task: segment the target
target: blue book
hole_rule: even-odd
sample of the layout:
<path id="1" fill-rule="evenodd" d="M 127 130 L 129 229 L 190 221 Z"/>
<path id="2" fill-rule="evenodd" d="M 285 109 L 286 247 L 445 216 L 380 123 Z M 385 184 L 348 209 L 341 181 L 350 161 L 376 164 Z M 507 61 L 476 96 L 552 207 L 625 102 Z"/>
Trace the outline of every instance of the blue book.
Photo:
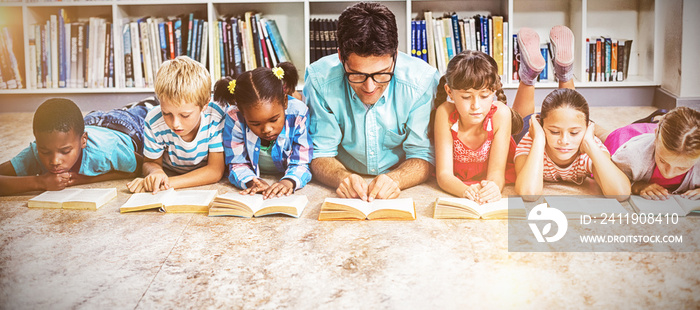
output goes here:
<path id="1" fill-rule="evenodd" d="M 67 62 L 65 40 L 66 33 L 65 32 L 65 10 L 60 8 L 58 16 L 58 30 L 57 28 L 58 36 L 58 61 L 59 75 L 58 88 L 66 88 L 67 86 L 66 79 L 67 67 Z"/>
<path id="2" fill-rule="evenodd" d="M 266 24 L 267 29 L 270 36 L 271 42 L 275 51 L 275 52 L 279 59 L 279 62 L 291 61 L 290 57 L 285 44 L 277 26 L 275 20 L 268 20 Z"/>
<path id="3" fill-rule="evenodd" d="M 230 41 L 229 45 L 231 48 L 232 53 L 233 67 L 231 71 L 233 72 L 233 77 L 236 77 L 244 72 L 248 68 L 245 68 L 245 61 L 242 54 L 241 50 L 243 46 L 243 38 L 239 29 L 238 24 L 238 18 L 231 18 L 229 23 L 230 29 L 229 37 Z M 281 58 L 279 62 L 282 62 Z"/>
<path id="4" fill-rule="evenodd" d="M 455 49 L 455 53 L 458 54 L 462 52 L 461 43 L 462 42 L 461 35 L 459 29 L 459 19 L 457 14 L 453 13 L 451 17 L 453 36 L 454 43 Z"/>
<path id="5" fill-rule="evenodd" d="M 427 38 L 426 21 L 421 19 L 420 24 L 421 39 L 422 39 L 421 45 L 422 59 L 427 62 L 428 62 L 428 55 L 427 46 L 428 48 L 427 42 Z"/>
<path id="6" fill-rule="evenodd" d="M 222 78 L 227 76 L 226 71 L 226 60 L 224 48 L 224 44 L 223 37 L 224 37 L 223 22 L 218 20 L 217 25 L 217 26 L 219 34 L 218 38 L 220 61 L 220 69 Z"/>
<path id="7" fill-rule="evenodd" d="M 158 24 L 158 29 L 160 41 L 160 46 L 162 61 L 164 61 L 168 60 L 168 47 L 166 31 L 166 22 L 162 22 Z"/>
<path id="8" fill-rule="evenodd" d="M 484 16 L 481 16 L 481 32 L 482 44 L 483 48 L 482 51 L 487 54 L 490 55 L 489 36 L 488 17 Z"/>
<path id="9" fill-rule="evenodd" d="M 412 20 L 411 23 L 411 55 L 412 57 L 416 57 L 416 21 Z"/>
<path id="10" fill-rule="evenodd" d="M 187 38 L 185 55 L 190 56 L 188 57 L 192 58 L 192 50 L 193 46 L 192 45 L 193 39 L 194 13 L 190 13 L 185 25 L 187 34 Z"/>
<path id="11" fill-rule="evenodd" d="M 605 48 L 604 46 L 605 58 L 605 70 L 604 74 L 605 78 L 604 80 L 607 81 L 611 81 L 612 79 L 611 72 L 611 56 L 612 42 L 611 38 L 607 37 L 609 38 L 604 38 L 604 42 Z"/>
<path id="12" fill-rule="evenodd" d="M 176 57 L 182 55 L 183 46 L 182 45 L 182 28 L 181 30 L 182 21 L 180 18 L 176 18 L 173 26 L 174 28 L 175 48 L 175 55 Z"/>
<path id="13" fill-rule="evenodd" d="M 124 55 L 123 53 L 124 60 L 125 72 L 125 77 L 126 87 L 134 87 L 133 65 L 132 54 L 131 39 L 131 35 L 130 26 L 128 22 L 124 25 L 122 34 Z"/>
<path id="14" fill-rule="evenodd" d="M 199 41 L 198 34 L 199 24 L 202 22 L 198 19 L 194 19 L 193 22 L 192 39 L 192 43 L 190 52 L 190 56 L 193 60 L 198 61 L 198 51 L 197 45 Z"/>
<path id="15" fill-rule="evenodd" d="M 541 72 L 539 76 L 539 79 L 542 80 L 547 80 L 548 78 L 548 66 L 549 62 L 548 57 L 548 47 L 544 46 L 540 48 L 541 52 L 542 55 L 545 61 L 545 67 Z"/>

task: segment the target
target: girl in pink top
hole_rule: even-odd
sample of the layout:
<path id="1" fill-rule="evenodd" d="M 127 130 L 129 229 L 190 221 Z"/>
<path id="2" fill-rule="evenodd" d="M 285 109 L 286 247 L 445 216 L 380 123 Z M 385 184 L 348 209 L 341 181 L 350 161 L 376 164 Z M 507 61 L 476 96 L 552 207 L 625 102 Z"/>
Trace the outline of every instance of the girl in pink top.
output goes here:
<path id="1" fill-rule="evenodd" d="M 594 136 L 594 124 L 590 122 L 588 105 L 584 97 L 574 90 L 572 70 L 574 61 L 573 56 L 573 32 L 564 26 L 554 26 L 549 33 L 554 55 L 553 64 L 556 77 L 559 81 L 559 89 L 553 91 L 543 100 L 540 117 L 534 116 L 534 81 L 546 64 L 539 51 L 539 37 L 536 32 L 528 28 L 521 29 L 518 35 L 521 65 L 519 70 L 520 82 L 514 104 L 522 115 L 528 115 L 525 119 L 528 131 L 518 145 L 515 155 L 515 168 L 517 175 L 515 190 L 520 195 L 541 195 L 543 188 L 543 181 L 557 182 L 564 181 L 581 184 L 587 176 L 592 174 L 606 196 L 614 196 L 620 200 L 626 199 L 630 192 L 630 183 L 626 176 L 613 163 L 607 150 L 600 140 Z"/>

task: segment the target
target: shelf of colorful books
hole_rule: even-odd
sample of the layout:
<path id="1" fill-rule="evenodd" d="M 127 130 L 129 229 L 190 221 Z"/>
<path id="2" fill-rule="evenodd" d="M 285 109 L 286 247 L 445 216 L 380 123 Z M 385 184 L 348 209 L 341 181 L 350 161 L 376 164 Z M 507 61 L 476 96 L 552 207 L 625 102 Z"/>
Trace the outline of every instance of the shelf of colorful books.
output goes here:
<path id="1" fill-rule="evenodd" d="M 57 89 L 16 89 L 0 90 L 0 94 L 7 95 L 22 95 L 45 94 L 109 94 L 132 93 L 146 93 L 153 94 L 154 90 L 153 88 L 59 88 Z"/>
<path id="2" fill-rule="evenodd" d="M 407 14 L 408 2 L 406 1 L 377 1 L 379 2 L 387 7 L 394 13 L 397 23 L 399 42 L 399 50 L 405 53 L 410 50 L 410 43 L 409 39 L 410 29 L 405 26 L 410 24 L 410 19 Z M 356 1 L 323 1 L 309 0 L 309 20 L 314 19 L 323 19 L 336 20 L 345 8 L 356 3 Z"/>
<path id="3" fill-rule="evenodd" d="M 274 2 L 253 2 L 219 3 L 213 3 L 211 20 L 214 25 L 212 32 L 212 68 L 219 68 L 211 71 L 214 80 L 226 76 L 235 76 L 245 71 L 261 66 L 272 67 L 281 62 L 288 61 L 295 65 L 302 80 L 306 61 L 305 36 L 307 31 L 303 26 L 305 22 L 305 5 L 304 1 Z"/>
<path id="4" fill-rule="evenodd" d="M 600 78 L 596 82 L 606 82 L 617 83 L 626 76 L 637 76 L 651 80 L 658 80 L 654 64 L 661 62 L 660 54 L 654 52 L 657 47 L 655 43 L 655 15 L 659 13 L 653 0 L 587 0 L 585 36 L 583 42 L 588 38 L 592 46 L 586 51 L 589 58 L 583 63 L 585 68 L 593 69 L 596 59 L 603 61 L 603 72 L 607 73 L 612 70 L 617 72 L 624 71 L 624 76 L 618 74 L 611 79 Z M 604 68 L 610 60 L 617 61 L 618 65 L 611 64 L 611 68 Z M 591 52 L 595 52 L 596 57 L 591 57 Z M 612 59 L 605 59 L 608 55 Z M 601 44 L 596 44 L 599 39 Z"/>

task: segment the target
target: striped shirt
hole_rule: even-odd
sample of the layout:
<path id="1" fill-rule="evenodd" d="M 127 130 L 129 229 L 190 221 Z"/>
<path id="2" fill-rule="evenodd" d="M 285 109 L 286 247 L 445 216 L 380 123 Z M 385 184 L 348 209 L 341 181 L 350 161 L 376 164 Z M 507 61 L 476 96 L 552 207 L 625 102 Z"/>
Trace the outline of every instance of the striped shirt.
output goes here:
<path id="1" fill-rule="evenodd" d="M 201 112 L 199 130 L 194 140 L 190 142 L 185 141 L 171 130 L 165 122 L 159 105 L 151 110 L 146 117 L 144 132 L 145 139 L 144 156 L 150 159 L 155 159 L 163 157 L 163 166 L 178 173 L 185 173 L 197 169 L 206 165 L 209 152 L 223 152 L 222 135 L 225 112 L 221 107 L 211 101 Z"/>
<path id="2" fill-rule="evenodd" d="M 572 162 L 568 167 L 561 167 L 554 163 L 545 151 L 544 157 L 543 174 L 543 180 L 551 182 L 557 182 L 561 181 L 572 182 L 576 184 L 582 184 L 586 177 L 592 174 L 593 163 L 590 157 L 584 153 L 579 154 L 577 159 Z M 515 153 L 516 158 L 521 155 L 525 155 L 529 154 L 533 141 L 528 132 L 517 146 Z M 595 138 L 596 144 L 603 150 L 609 154 L 608 150 L 596 136 Z"/>

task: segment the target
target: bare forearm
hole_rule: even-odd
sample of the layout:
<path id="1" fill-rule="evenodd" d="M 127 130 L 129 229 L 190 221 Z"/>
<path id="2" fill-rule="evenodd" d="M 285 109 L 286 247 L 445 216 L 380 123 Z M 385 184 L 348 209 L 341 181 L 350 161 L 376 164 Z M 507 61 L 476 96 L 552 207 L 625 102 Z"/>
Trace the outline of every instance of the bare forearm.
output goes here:
<path id="1" fill-rule="evenodd" d="M 142 174 L 144 177 L 149 175 L 154 172 L 161 171 L 163 171 L 162 165 L 160 163 L 148 161 L 144 161 L 142 169 Z"/>
<path id="2" fill-rule="evenodd" d="M 522 168 L 518 173 L 515 186 L 516 193 L 520 195 L 540 195 L 543 188 L 543 173 L 544 141 L 538 141 L 534 141 L 529 153 L 530 154 L 524 155 L 527 157 Z"/>
<path id="3" fill-rule="evenodd" d="M 437 181 L 440 188 L 452 195 L 462 198 L 467 187 L 461 180 L 452 174 L 453 175 L 447 174 L 437 175 Z"/>
<path id="4" fill-rule="evenodd" d="M 0 176 L 0 195 L 10 195 L 17 194 L 30 191 L 34 191 L 45 190 L 45 187 L 38 181 L 38 177 L 34 176 Z"/>
<path id="5" fill-rule="evenodd" d="M 398 183 L 401 190 L 415 186 L 424 182 L 428 179 L 431 164 L 423 159 L 412 158 L 405 161 L 396 169 L 386 174 Z"/>
<path id="6" fill-rule="evenodd" d="M 609 155 L 600 149 L 595 149 L 588 153 L 591 159 L 596 173 L 596 179 L 604 195 L 609 196 L 619 196 L 618 199 L 623 200 L 630 196 L 631 188 L 629 180 L 625 174 L 611 161 Z"/>
<path id="7" fill-rule="evenodd" d="M 313 178 L 330 187 L 334 188 L 338 188 L 344 178 L 352 174 L 352 173 L 343 166 L 336 158 L 330 157 L 322 157 L 320 158 L 316 158 L 312 160 L 310 166 L 313 174 Z"/>
<path id="8" fill-rule="evenodd" d="M 203 167 L 178 176 L 169 177 L 169 181 L 172 188 L 184 188 L 197 186 L 216 183 L 222 178 L 223 174 L 223 169 L 218 169 L 214 167 L 208 165 L 208 166 Z"/>

